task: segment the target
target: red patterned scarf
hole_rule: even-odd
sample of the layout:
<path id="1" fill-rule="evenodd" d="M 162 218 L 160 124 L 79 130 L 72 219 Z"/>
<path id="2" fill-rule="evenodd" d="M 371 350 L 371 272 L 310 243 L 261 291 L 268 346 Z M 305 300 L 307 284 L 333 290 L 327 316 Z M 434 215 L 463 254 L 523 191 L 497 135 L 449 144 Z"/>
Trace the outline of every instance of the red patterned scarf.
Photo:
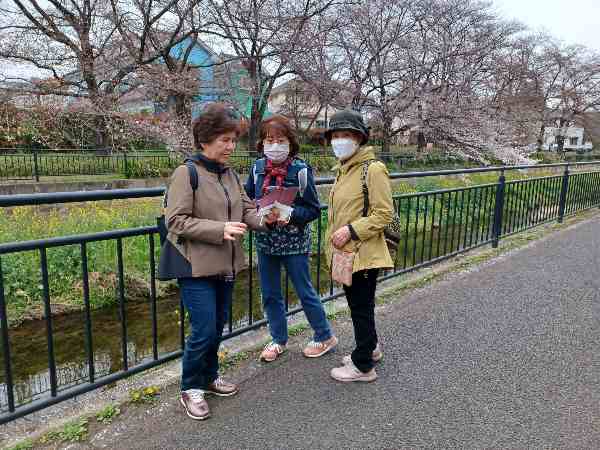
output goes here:
<path id="1" fill-rule="evenodd" d="M 273 161 L 267 158 L 265 168 L 265 176 L 263 184 L 263 194 L 267 193 L 271 185 L 271 181 L 273 176 L 275 177 L 275 183 L 277 187 L 281 187 L 287 174 L 288 168 L 291 162 L 290 158 L 286 159 L 282 164 L 274 165 Z"/>

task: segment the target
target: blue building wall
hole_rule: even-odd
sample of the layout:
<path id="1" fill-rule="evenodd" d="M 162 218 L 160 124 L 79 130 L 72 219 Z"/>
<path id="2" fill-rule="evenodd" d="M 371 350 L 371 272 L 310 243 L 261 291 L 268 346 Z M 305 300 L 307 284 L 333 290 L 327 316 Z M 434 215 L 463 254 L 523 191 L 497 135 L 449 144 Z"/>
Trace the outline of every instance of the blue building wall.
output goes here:
<path id="1" fill-rule="evenodd" d="M 210 66 L 198 68 L 201 88 L 197 95 L 194 97 L 192 105 L 192 118 L 197 117 L 203 105 L 208 102 L 217 101 L 218 98 L 214 89 L 214 75 L 213 66 L 209 65 L 215 62 L 212 54 L 200 45 L 195 44 L 190 52 L 188 59 L 189 66 Z M 175 58 L 181 60 L 184 58 L 189 46 L 192 41 L 188 38 L 171 49 L 170 55 Z"/>

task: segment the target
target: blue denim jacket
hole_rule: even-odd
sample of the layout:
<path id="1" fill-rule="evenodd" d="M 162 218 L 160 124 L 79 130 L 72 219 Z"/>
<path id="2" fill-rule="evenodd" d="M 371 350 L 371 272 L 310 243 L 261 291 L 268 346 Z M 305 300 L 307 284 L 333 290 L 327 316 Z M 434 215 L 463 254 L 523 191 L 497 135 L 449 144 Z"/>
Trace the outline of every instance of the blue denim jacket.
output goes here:
<path id="1" fill-rule="evenodd" d="M 278 227 L 267 233 L 256 232 L 256 239 L 257 250 L 265 254 L 278 255 L 285 255 L 309 253 L 311 249 L 311 229 L 310 222 L 319 217 L 320 211 L 320 204 L 314 180 L 312 169 L 306 162 L 299 158 L 293 158 L 284 181 L 284 187 L 299 187 L 300 191 L 293 204 L 293 211 L 288 225 L 284 227 Z M 265 176 L 266 158 L 260 158 L 254 162 L 245 185 L 245 190 L 250 198 L 258 200 L 263 196 L 262 188 Z M 275 177 L 272 177 L 271 185 L 275 185 Z M 301 178 L 306 179 L 305 183 L 300 182 Z"/>

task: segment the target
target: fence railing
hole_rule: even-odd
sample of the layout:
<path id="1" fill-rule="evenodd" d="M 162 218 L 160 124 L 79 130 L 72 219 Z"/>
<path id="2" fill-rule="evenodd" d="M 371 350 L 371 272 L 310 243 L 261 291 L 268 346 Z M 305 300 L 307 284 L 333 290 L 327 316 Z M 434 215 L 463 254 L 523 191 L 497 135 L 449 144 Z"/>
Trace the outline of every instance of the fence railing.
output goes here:
<path id="1" fill-rule="evenodd" d="M 156 262 L 158 251 L 157 229 L 154 225 L 95 233 L 0 244 L 0 346 L 3 370 L 0 387 L 0 423 L 4 423 L 180 357 L 183 351 L 186 322 L 182 302 L 177 303 L 179 322 L 172 328 L 166 329 L 172 322 L 158 321 L 158 310 L 162 302 L 157 295 Z M 395 256 L 393 269 L 381 274 L 381 279 L 387 279 L 443 260 L 484 245 L 497 246 L 500 239 L 550 221 L 562 221 L 564 217 L 600 205 L 600 168 L 594 168 L 599 162 L 577 164 L 581 170 L 574 173 L 566 163 L 535 166 L 495 167 L 393 174 L 392 179 L 498 172 L 500 177 L 495 182 L 473 186 L 396 195 L 394 201 L 404 232 Z M 11 353 L 13 329 L 9 329 L 7 306 L 13 299 L 6 296 L 8 281 L 5 274 L 10 258 L 33 251 L 37 266 L 29 268 L 40 275 L 40 297 L 44 312 L 45 340 L 44 347 L 29 351 L 45 352 L 45 369 L 35 375 L 43 378 L 46 391 L 34 392 L 23 388 L 15 376 L 15 361 L 32 356 Z M 79 269 L 81 294 L 84 308 L 79 330 L 83 335 L 85 355 L 79 362 L 65 365 L 70 368 L 79 365 L 85 369 L 71 380 L 64 380 L 65 366 L 57 363 L 51 282 L 51 277 L 61 277 L 60 269 L 49 268 L 49 253 L 69 247 L 74 251 Z M 115 261 L 116 290 L 118 331 L 113 330 L 110 336 L 114 356 L 98 370 L 98 360 L 106 361 L 106 355 L 97 347 L 90 301 L 93 286 L 90 280 L 90 266 L 95 244 L 110 241 Z M 127 241 L 133 239 L 141 240 L 145 251 L 135 253 L 135 258 L 144 260 L 149 288 L 145 297 L 150 312 L 142 324 L 149 342 L 147 352 L 129 336 L 131 327 L 140 323 L 128 316 L 129 285 L 124 263 Z M 251 263 L 255 260 L 252 236 L 249 232 L 245 241 L 251 267 L 236 283 L 245 283 L 234 299 L 236 314 L 231 313 L 224 338 L 228 339 L 266 324 L 259 310 L 256 276 Z M 0 207 L 154 197 L 162 196 L 164 188 L 140 189 L 0 196 Z M 313 225 L 314 238 L 311 265 L 315 286 L 325 303 L 340 296 L 344 293 L 333 285 L 322 257 L 323 238 L 327 219 L 324 213 Z M 565 169 L 554 174 L 515 180 L 506 180 L 506 172 L 521 169 L 530 171 L 544 169 Z M 285 294 L 288 315 L 302 310 L 290 301 L 291 296 L 286 273 Z M 176 334 L 176 348 L 165 349 L 159 344 L 170 334 Z M 316 184 L 331 184 L 333 179 L 318 179 Z"/>
<path id="2" fill-rule="evenodd" d="M 68 151 L 64 150 L 48 151 L 33 151 L 18 153 L 0 150 L 0 180 L 10 181 L 29 180 L 40 181 L 40 177 L 92 176 L 105 175 L 116 175 L 129 178 L 167 177 L 182 161 L 183 157 L 179 154 L 162 151 L 153 151 L 101 153 L 92 151 Z M 328 171 L 335 163 L 334 156 L 327 151 L 310 152 L 299 155 L 319 171 Z M 239 151 L 230 157 L 230 163 L 235 170 L 243 174 L 247 173 L 255 157 L 254 153 Z M 389 153 L 378 153 L 378 157 L 385 161 L 394 163 L 396 168 L 401 169 L 415 161 L 415 155 L 400 155 Z M 422 157 L 423 164 L 429 164 L 433 161 L 442 164 L 465 163 L 461 160 L 450 156 L 432 158 L 427 154 Z"/>

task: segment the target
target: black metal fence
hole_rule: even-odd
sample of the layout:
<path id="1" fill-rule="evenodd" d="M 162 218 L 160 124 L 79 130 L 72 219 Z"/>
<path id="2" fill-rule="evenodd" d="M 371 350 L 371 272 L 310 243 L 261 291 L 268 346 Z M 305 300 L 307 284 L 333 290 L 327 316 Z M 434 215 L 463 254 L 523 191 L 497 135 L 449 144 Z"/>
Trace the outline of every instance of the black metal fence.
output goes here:
<path id="1" fill-rule="evenodd" d="M 64 150 L 43 151 L 35 150 L 21 153 L 0 149 L 0 181 L 39 180 L 44 177 L 116 175 L 129 178 L 167 177 L 182 161 L 182 155 L 165 151 L 119 152 L 104 152 Z M 400 155 L 389 153 L 379 153 L 378 157 L 387 162 L 394 164 L 394 168 L 401 169 L 419 164 L 427 166 L 433 164 L 445 165 L 464 164 L 463 160 L 448 155 L 437 157 L 426 154 L 418 160 L 414 155 Z M 333 155 L 325 149 L 299 155 L 319 171 L 327 172 L 336 163 Z M 235 170 L 243 174 L 247 173 L 256 156 L 248 151 L 237 151 L 230 159 L 230 163 Z"/>
<path id="2" fill-rule="evenodd" d="M 0 244 L 0 348 L 2 352 L 3 375 L 0 389 L 0 423 L 4 423 L 182 356 L 186 323 L 182 304 L 178 303 L 180 321 L 177 327 L 177 349 L 161 353 L 159 346 L 162 324 L 157 321 L 157 282 L 156 277 L 157 229 L 154 225 L 89 234 Z M 500 175 L 495 183 L 395 196 L 394 200 L 404 231 L 395 259 L 394 269 L 380 275 L 382 279 L 387 279 L 487 244 L 497 245 L 501 238 L 550 221 L 562 221 L 565 216 L 600 205 L 600 169 L 591 167 L 599 162 L 577 164 L 580 170 L 573 173 L 566 164 L 482 168 L 394 174 L 392 178 L 397 179 L 496 172 Z M 45 332 L 45 348 L 36 348 L 35 352 L 45 352 L 47 361 L 42 376 L 47 389 L 22 398 L 15 394 L 11 337 L 14 330 L 9 328 L 5 282 L 2 270 L 8 256 L 24 252 L 36 252 L 43 301 Z M 55 334 L 47 252 L 67 246 L 78 247 L 82 295 L 84 308 L 81 329 L 84 335 L 85 358 L 80 376 L 66 381 L 61 375 L 67 368 L 58 366 L 55 351 Z M 111 337 L 118 342 L 118 364 L 110 369 L 104 364 L 99 370 L 94 337 L 90 300 L 90 254 L 93 244 L 102 241 L 115 242 L 118 312 L 118 332 Z M 139 357 L 133 357 L 128 333 L 132 324 L 127 315 L 128 291 L 126 272 L 124 268 L 124 244 L 128 239 L 145 238 L 147 264 L 149 317 L 144 324 L 151 338 L 151 350 Z M 151 197 L 162 196 L 163 188 L 0 196 L 0 207 Z M 226 340 L 266 324 L 256 310 L 256 282 L 252 268 L 244 277 L 245 288 L 239 301 L 245 305 L 244 319 L 234 321 L 231 313 L 226 333 Z M 342 295 L 326 274 L 322 253 L 326 217 L 324 213 L 314 224 L 314 253 L 311 260 L 316 288 L 325 303 Z M 554 175 L 507 181 L 506 172 L 520 169 L 525 170 L 553 169 Z M 285 276 L 288 315 L 298 312 L 301 308 L 289 304 L 288 280 Z M 246 240 L 249 262 L 255 259 L 251 233 Z M 333 179 L 319 179 L 316 184 L 331 184 Z"/>

